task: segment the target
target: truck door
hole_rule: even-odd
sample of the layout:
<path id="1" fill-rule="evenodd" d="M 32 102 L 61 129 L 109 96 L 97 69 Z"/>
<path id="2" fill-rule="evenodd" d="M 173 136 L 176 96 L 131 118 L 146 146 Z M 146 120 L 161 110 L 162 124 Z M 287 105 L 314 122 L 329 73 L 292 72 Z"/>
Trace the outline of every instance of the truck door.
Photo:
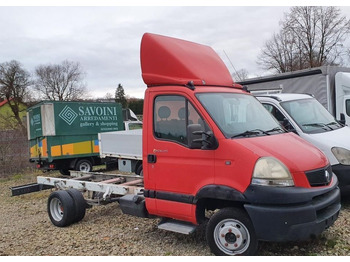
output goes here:
<path id="1" fill-rule="evenodd" d="M 203 131 L 209 128 L 201 116 L 188 98 L 180 93 L 176 94 L 168 94 L 153 92 L 150 96 L 150 101 L 153 101 L 153 135 L 149 134 L 147 150 L 147 165 L 148 177 L 154 182 L 154 188 L 150 192 L 148 200 L 152 207 L 156 209 L 157 215 L 190 221 L 193 221 L 195 206 L 192 205 L 195 194 L 203 185 L 213 183 L 214 179 L 214 150 L 190 149 L 188 145 L 187 125 L 192 124 L 200 124 Z"/>

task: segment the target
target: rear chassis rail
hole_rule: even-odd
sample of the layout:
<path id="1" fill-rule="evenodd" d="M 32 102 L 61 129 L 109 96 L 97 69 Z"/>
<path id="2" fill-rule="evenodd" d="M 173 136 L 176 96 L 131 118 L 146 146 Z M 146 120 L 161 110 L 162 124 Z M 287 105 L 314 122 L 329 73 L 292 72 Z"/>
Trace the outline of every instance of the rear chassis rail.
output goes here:
<path id="1" fill-rule="evenodd" d="M 108 174 L 93 172 L 70 171 L 72 177 L 68 178 L 45 177 L 39 176 L 37 178 L 37 183 L 13 187 L 11 188 L 12 196 L 16 196 L 52 188 L 63 190 L 74 188 L 82 192 L 88 192 L 86 202 L 91 205 L 105 204 L 116 201 L 121 197 L 129 194 L 134 195 L 143 195 L 143 177 L 136 175 L 114 174 Z"/>

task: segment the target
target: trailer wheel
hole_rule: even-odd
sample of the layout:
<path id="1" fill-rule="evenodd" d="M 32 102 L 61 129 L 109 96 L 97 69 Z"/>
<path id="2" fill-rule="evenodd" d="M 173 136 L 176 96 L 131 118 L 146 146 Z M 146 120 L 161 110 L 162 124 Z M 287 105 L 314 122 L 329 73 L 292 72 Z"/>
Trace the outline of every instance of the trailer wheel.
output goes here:
<path id="1" fill-rule="evenodd" d="M 256 253 L 258 246 L 258 241 L 255 234 L 254 228 L 247 214 L 239 208 L 223 208 L 213 215 L 210 219 L 207 226 L 206 236 L 208 244 L 212 252 L 216 255 L 253 255 Z"/>
<path id="2" fill-rule="evenodd" d="M 82 194 L 79 190 L 73 188 L 66 191 L 68 192 L 68 193 L 71 197 L 73 199 L 75 211 L 75 217 L 72 222 L 73 223 L 81 221 L 84 217 L 86 212 L 86 202 Z"/>
<path id="3" fill-rule="evenodd" d="M 75 170 L 80 171 L 88 172 L 92 171 L 92 166 L 91 162 L 87 159 L 84 159 L 77 161 L 75 168 Z"/>
<path id="4" fill-rule="evenodd" d="M 74 202 L 72 198 L 68 192 L 66 191 L 60 190 L 62 191 L 56 191 L 50 194 L 47 206 L 49 217 L 52 223 L 56 226 L 61 227 L 65 227 L 70 225 L 73 221 L 76 215 L 75 207 L 74 206 Z"/>

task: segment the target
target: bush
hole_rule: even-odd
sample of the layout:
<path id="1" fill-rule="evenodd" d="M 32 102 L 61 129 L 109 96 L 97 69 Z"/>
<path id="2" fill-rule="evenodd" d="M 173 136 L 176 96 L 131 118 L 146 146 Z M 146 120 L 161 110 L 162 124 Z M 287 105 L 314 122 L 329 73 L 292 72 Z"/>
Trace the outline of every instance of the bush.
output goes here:
<path id="1" fill-rule="evenodd" d="M 27 135 L 19 130 L 0 130 L 0 177 L 5 177 L 22 171 L 26 169 L 32 169 L 33 165 L 29 161 L 29 144 L 27 139 Z"/>

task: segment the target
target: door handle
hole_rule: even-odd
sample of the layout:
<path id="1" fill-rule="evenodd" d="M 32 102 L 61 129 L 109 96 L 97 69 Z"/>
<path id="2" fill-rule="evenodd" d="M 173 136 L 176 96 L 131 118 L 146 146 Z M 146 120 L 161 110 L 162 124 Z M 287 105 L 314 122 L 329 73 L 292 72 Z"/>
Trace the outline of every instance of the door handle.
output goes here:
<path id="1" fill-rule="evenodd" d="M 157 158 L 156 155 L 150 154 L 147 156 L 147 159 L 148 163 L 156 163 Z"/>

